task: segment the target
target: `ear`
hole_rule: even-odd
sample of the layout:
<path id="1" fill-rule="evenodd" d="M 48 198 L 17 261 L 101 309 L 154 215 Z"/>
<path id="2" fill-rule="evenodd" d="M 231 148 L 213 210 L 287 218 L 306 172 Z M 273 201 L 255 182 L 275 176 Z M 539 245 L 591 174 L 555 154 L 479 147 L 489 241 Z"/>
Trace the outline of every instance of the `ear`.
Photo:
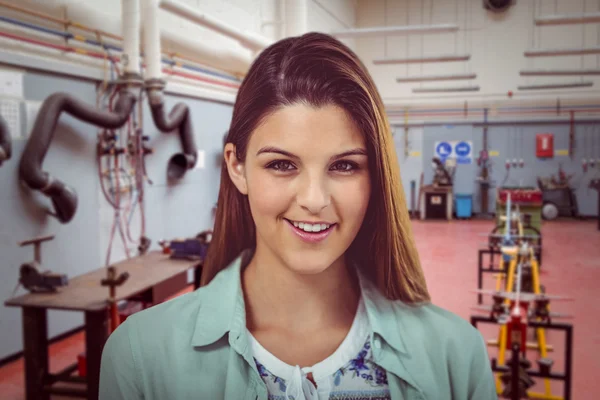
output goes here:
<path id="1" fill-rule="evenodd" d="M 245 172 L 245 167 L 243 163 L 239 161 L 236 154 L 236 150 L 235 146 L 231 143 L 226 143 L 224 150 L 224 157 L 227 168 L 227 171 L 232 181 L 239 191 L 244 195 L 248 195 L 247 182 Z"/>

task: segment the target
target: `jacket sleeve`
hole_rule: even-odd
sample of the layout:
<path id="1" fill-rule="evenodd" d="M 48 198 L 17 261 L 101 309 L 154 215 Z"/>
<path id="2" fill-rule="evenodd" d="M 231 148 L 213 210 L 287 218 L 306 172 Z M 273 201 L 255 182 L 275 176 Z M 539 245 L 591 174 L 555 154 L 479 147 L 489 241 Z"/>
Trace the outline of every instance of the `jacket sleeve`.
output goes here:
<path id="1" fill-rule="evenodd" d="M 479 330 L 473 329 L 474 335 L 472 343 L 474 347 L 473 356 L 471 363 L 469 381 L 469 400 L 497 400 L 498 396 L 496 391 L 495 380 L 492 372 L 491 365 L 485 342 Z"/>
<path id="2" fill-rule="evenodd" d="M 144 398 L 141 388 L 138 372 L 132 350 L 130 337 L 132 325 L 131 317 L 122 324 L 109 336 L 102 353 L 100 374 L 99 391 L 99 400 L 141 400 Z"/>

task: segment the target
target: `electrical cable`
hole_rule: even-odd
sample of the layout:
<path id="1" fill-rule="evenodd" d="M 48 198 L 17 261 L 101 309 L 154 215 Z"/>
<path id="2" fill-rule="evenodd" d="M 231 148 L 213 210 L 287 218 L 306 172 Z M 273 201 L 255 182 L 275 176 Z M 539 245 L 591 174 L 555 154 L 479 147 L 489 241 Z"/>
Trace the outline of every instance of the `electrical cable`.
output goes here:
<path id="1" fill-rule="evenodd" d="M 0 32 L 0 37 L 5 37 L 14 40 L 51 48 L 68 53 L 74 53 L 99 59 L 103 59 L 105 54 L 89 51 L 83 49 L 60 45 L 55 44 L 39 40 L 29 38 L 4 32 Z M 238 84 L 232 84 L 212 79 L 205 78 L 201 76 L 171 69 L 163 68 L 163 72 L 173 76 L 177 76 L 197 81 L 213 84 L 219 86 L 227 87 L 235 89 L 239 89 L 240 85 Z M 119 62 L 120 58 L 115 56 L 113 62 Z"/>
<path id="2" fill-rule="evenodd" d="M 68 43 L 69 40 L 75 40 L 84 44 L 113 50 L 120 52 L 124 52 L 122 48 L 117 46 L 105 43 L 101 40 L 101 35 L 97 34 L 97 40 L 87 38 L 83 36 L 74 34 L 70 32 L 61 31 L 54 29 L 48 28 L 35 24 L 18 20 L 10 17 L 0 16 L 0 21 L 44 33 L 60 37 L 64 39 Z M 240 82 L 239 78 L 233 75 L 211 71 L 211 70 L 191 65 L 178 62 L 164 58 L 162 61 L 173 66 L 178 66 L 182 68 L 235 82 Z M 87 52 L 88 50 L 79 48 L 75 48 L 77 52 Z"/>

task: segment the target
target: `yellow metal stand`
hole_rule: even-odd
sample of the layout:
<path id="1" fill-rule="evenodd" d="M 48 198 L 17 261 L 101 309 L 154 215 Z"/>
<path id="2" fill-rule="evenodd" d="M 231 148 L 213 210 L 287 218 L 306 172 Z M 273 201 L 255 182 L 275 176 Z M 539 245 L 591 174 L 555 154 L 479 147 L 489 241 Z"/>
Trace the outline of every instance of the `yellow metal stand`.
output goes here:
<path id="1" fill-rule="evenodd" d="M 502 253 L 499 264 L 499 270 L 505 271 L 506 265 L 505 257 L 509 258 L 508 265 L 508 271 L 499 273 L 496 279 L 496 290 L 500 291 L 502 287 L 502 280 L 506 282 L 505 289 L 506 292 L 513 292 L 518 262 L 523 265 L 530 264 L 533 283 L 533 289 L 535 294 L 541 294 L 541 290 L 539 274 L 539 265 L 532 247 L 530 247 L 527 254 L 520 254 L 518 246 L 506 246 L 501 249 Z M 507 328 L 505 324 L 500 327 L 498 342 L 489 344 L 498 346 L 498 366 L 504 366 L 507 347 Z M 549 349 L 545 337 L 545 329 L 541 328 L 536 328 L 537 344 L 528 344 L 527 348 L 532 348 L 538 351 L 541 358 L 547 357 Z M 552 395 L 550 381 L 548 378 L 544 378 L 544 393 L 530 392 L 527 393 L 530 398 L 552 400 L 564 400 L 563 396 L 558 396 Z M 500 374 L 496 372 L 496 388 L 499 395 L 502 393 L 502 384 L 500 378 Z M 523 230 L 519 222 L 519 233 Z M 510 300 L 506 299 L 506 304 L 510 305 Z"/>

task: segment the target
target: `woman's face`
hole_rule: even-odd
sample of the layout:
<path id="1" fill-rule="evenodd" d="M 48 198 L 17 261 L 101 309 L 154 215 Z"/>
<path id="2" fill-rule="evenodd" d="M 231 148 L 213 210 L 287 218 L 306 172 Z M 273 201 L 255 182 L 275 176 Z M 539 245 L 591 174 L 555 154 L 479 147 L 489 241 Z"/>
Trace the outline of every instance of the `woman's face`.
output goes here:
<path id="1" fill-rule="evenodd" d="M 247 194 L 257 234 L 257 251 L 297 272 L 311 274 L 322 272 L 341 258 L 359 231 L 367 209 L 371 190 L 366 146 L 361 132 L 343 109 L 333 105 L 316 108 L 300 103 L 282 108 L 269 116 L 252 134 L 248 144 L 245 162 L 241 164 L 236 161 L 231 143 L 226 150 L 229 173 L 241 193 Z"/>

